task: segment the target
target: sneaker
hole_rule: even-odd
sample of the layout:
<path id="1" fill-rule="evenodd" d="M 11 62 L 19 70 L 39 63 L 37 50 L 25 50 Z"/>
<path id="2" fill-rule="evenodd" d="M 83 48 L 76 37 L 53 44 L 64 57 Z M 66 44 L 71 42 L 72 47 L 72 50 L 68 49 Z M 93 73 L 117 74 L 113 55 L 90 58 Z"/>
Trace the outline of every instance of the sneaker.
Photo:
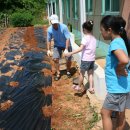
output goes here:
<path id="1" fill-rule="evenodd" d="M 60 79 L 61 75 L 60 74 L 56 74 L 56 76 L 54 76 L 54 80 L 57 81 Z"/>
<path id="2" fill-rule="evenodd" d="M 67 77 L 70 78 L 71 76 L 71 74 L 68 70 L 67 72 Z"/>
<path id="3" fill-rule="evenodd" d="M 86 90 L 83 90 L 83 91 L 76 93 L 73 95 L 81 97 L 86 94 Z"/>

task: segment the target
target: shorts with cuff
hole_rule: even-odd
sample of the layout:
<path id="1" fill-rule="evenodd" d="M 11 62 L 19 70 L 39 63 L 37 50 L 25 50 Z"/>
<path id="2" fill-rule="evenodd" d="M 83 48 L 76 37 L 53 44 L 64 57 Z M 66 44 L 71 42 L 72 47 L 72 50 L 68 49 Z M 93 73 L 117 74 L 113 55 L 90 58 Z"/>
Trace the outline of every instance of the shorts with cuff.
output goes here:
<path id="1" fill-rule="evenodd" d="M 94 70 L 94 65 L 95 61 L 82 61 L 81 59 L 80 71 L 83 72 L 90 70 Z"/>
<path id="2" fill-rule="evenodd" d="M 54 46 L 53 51 L 53 59 L 60 59 L 62 57 L 63 51 L 66 49 L 62 47 L 58 47 Z M 68 52 L 72 52 L 72 47 L 70 45 L 68 48 Z M 72 57 L 71 55 L 70 57 L 66 57 L 66 60 L 71 61 Z"/>
<path id="3" fill-rule="evenodd" d="M 130 109 L 130 93 L 129 91 L 127 98 L 126 105 L 126 109 Z"/>
<path id="4" fill-rule="evenodd" d="M 128 102 L 130 102 L 130 98 L 129 99 L 130 95 L 129 93 L 107 93 L 106 97 L 103 104 L 103 108 L 114 111 L 122 112 L 126 109 L 129 109 L 130 107 L 130 103 L 128 105 Z"/>

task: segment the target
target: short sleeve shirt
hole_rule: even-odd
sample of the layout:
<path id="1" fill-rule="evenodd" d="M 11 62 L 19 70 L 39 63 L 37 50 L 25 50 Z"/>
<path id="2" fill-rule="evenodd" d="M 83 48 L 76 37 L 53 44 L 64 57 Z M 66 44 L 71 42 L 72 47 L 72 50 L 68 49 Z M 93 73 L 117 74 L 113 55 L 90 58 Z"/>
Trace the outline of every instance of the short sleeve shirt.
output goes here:
<path id="1" fill-rule="evenodd" d="M 54 40 L 54 46 L 58 47 L 62 47 L 65 48 L 66 44 L 66 40 L 69 39 L 70 39 L 70 32 L 68 30 L 67 26 L 64 24 L 59 23 L 58 26 L 58 30 L 55 30 L 52 26 L 52 25 L 48 28 L 47 35 L 47 41 L 49 41 L 50 42 L 53 38 Z"/>
<path id="2" fill-rule="evenodd" d="M 81 60 L 84 61 L 95 61 L 95 57 L 96 47 L 96 38 L 92 35 L 84 35 L 84 37 L 82 39 L 81 44 L 85 45 L 84 46 L 82 53 L 82 55 Z"/>
<path id="3" fill-rule="evenodd" d="M 123 50 L 128 56 L 127 51 L 127 50 L 123 39 L 121 38 L 115 38 L 110 44 L 108 52 L 106 59 L 105 73 L 105 77 L 107 90 L 109 93 L 125 93 L 130 92 L 130 73 L 128 70 L 128 75 L 127 77 L 123 76 L 121 76 L 117 77 L 116 72 L 116 68 L 118 64 L 118 60 L 116 56 L 113 53 L 114 50 L 122 49 L 120 50 Z"/>

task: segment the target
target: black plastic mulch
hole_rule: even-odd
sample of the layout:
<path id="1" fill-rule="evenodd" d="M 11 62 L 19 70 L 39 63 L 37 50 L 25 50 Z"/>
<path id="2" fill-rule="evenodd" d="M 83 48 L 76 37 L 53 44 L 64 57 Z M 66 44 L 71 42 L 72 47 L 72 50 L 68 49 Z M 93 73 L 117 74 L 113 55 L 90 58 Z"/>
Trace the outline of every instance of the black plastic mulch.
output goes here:
<path id="1" fill-rule="evenodd" d="M 34 30 L 34 33 L 38 42 L 38 47 L 41 48 L 46 49 L 47 47 L 46 41 L 46 37 L 44 35 L 44 30 L 42 28 L 38 27 L 37 26 Z"/>
<path id="2" fill-rule="evenodd" d="M 5 54 L 6 59 L 13 60 L 15 65 L 21 66 L 24 68 L 21 70 L 19 70 L 14 73 L 11 77 L 5 76 L 1 76 L 0 79 L 0 89 L 3 93 L 0 98 L 0 103 L 2 103 L 8 100 L 9 100 L 13 101 L 13 105 L 8 109 L 4 111 L 0 111 L 0 128 L 4 130 L 51 130 L 51 117 L 45 117 L 42 111 L 42 107 L 46 106 L 50 106 L 52 103 L 52 94 L 46 95 L 45 96 L 44 92 L 41 92 L 41 88 L 46 87 L 50 87 L 52 84 L 52 79 L 51 75 L 49 76 L 45 76 L 42 72 L 41 74 L 41 70 L 45 68 L 51 70 L 51 65 L 43 62 L 44 60 L 45 62 L 46 52 L 39 52 L 31 51 L 24 54 L 22 52 L 20 48 L 19 49 L 19 44 L 22 48 L 25 48 L 25 46 L 20 40 L 24 34 L 24 30 L 20 31 L 15 34 L 16 35 L 11 37 L 9 47 L 14 49 L 13 50 Z M 35 28 L 35 35 L 37 39 L 38 45 L 42 45 L 43 43 L 45 44 L 41 47 L 46 49 L 46 44 L 44 39 L 43 32 L 42 28 Z M 4 61 L 3 60 L 3 65 L 1 64 L 0 63 L 0 68 L 3 74 L 4 73 L 9 71 L 12 69 L 9 64 L 4 65 Z M 19 82 L 19 85 L 16 87 L 11 87 L 8 83 L 12 81 Z M 18 61 L 19 60 L 15 61 L 14 56 L 17 55 L 22 55 L 23 59 Z M 14 39 L 15 43 L 13 44 L 12 45 Z"/>

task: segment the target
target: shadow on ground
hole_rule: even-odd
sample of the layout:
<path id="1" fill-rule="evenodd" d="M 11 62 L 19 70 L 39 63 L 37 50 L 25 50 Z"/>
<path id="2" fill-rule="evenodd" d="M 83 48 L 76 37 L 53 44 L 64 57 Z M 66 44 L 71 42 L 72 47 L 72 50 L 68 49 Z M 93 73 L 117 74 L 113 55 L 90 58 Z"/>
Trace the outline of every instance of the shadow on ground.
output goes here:
<path id="1" fill-rule="evenodd" d="M 72 77 L 76 72 L 77 71 L 76 67 L 71 67 L 70 72 Z M 61 70 L 61 76 L 66 75 L 67 71 L 66 73 L 66 68 L 65 70 Z"/>

